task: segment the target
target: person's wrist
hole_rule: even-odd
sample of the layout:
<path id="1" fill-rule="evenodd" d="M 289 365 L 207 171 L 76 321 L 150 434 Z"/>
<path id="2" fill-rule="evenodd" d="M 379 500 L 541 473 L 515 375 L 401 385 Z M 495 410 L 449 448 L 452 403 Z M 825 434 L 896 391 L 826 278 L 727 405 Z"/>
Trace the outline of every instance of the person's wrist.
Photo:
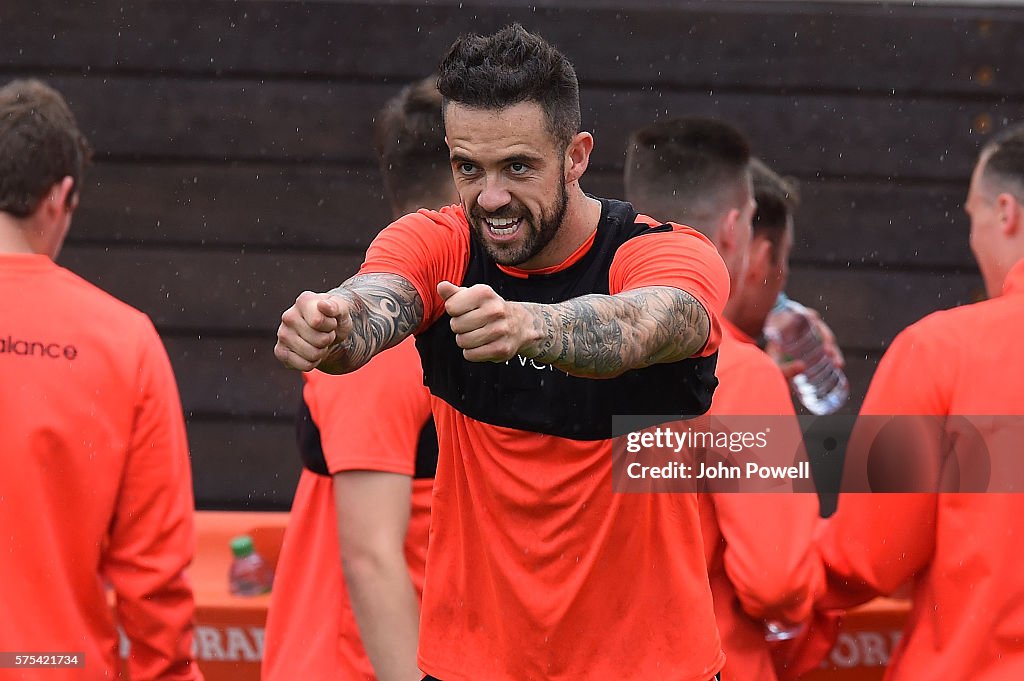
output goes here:
<path id="1" fill-rule="evenodd" d="M 518 354 L 524 357 L 532 359 L 542 355 L 546 351 L 543 317 L 538 304 L 510 302 L 517 332 L 519 336 L 518 343 Z"/>
<path id="2" fill-rule="evenodd" d="M 339 287 L 327 292 L 327 295 L 336 301 L 339 306 L 346 307 L 357 305 L 362 302 L 362 299 L 352 291 L 343 287 Z"/>

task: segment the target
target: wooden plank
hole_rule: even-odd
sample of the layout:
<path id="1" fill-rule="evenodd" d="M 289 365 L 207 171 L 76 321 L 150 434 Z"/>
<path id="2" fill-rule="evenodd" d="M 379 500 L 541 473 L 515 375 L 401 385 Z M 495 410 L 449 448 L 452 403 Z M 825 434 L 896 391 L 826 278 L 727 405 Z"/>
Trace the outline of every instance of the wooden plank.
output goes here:
<path id="1" fill-rule="evenodd" d="M 0 69 L 5 70 L 12 67 L 29 68 L 37 67 L 81 70 L 87 68 L 109 68 L 113 66 L 121 37 L 120 32 L 124 25 L 124 16 L 113 2 L 65 3 L 41 3 L 30 0 L 5 0 L 0 11 L 0 35 L 5 36 L 0 42 Z"/>
<path id="2" fill-rule="evenodd" d="M 213 421 L 192 421 L 188 423 L 188 434 L 192 460 L 193 482 L 196 504 L 198 509 L 288 510 L 302 468 L 295 442 L 294 425 L 289 422 L 252 422 L 217 420 Z"/>
<path id="3" fill-rule="evenodd" d="M 326 290 L 354 271 L 360 256 L 336 256 L 289 253 L 274 254 L 221 251 L 114 249 L 70 245 L 60 261 L 83 276 L 151 315 L 157 325 L 166 331 L 231 332 L 260 332 L 272 338 L 281 314 L 303 289 Z M 900 329 L 930 312 L 976 299 L 982 290 L 978 275 L 968 273 L 834 268 L 794 266 L 789 290 L 796 298 L 819 309 L 834 328 L 845 346 L 867 349 L 883 348 Z"/>
<path id="4" fill-rule="evenodd" d="M 258 79 L 177 78 L 128 76 L 108 77 L 86 75 L 49 78 L 48 82 L 63 93 L 100 158 L 189 159 L 220 163 L 236 160 L 272 160 L 293 162 L 346 162 L 369 163 L 372 158 L 372 116 L 400 87 L 370 83 L 322 83 L 302 81 L 265 81 Z M 42 75 L 28 71 L 17 75 Z"/>
<path id="5" fill-rule="evenodd" d="M 883 270 L 833 269 L 800 266 L 792 268 L 787 292 L 795 299 L 818 310 L 834 331 L 841 347 L 875 350 L 884 349 L 900 330 L 930 313 L 977 300 L 985 292 L 980 277 L 976 274 Z"/>
<path id="6" fill-rule="evenodd" d="M 897 177 L 967 181 L 984 133 L 971 131 L 978 121 L 1024 120 L 1024 104 L 1011 101 L 810 95 L 799 97 L 775 94 L 649 91 L 593 88 L 583 91 L 584 125 L 595 133 L 597 143 L 592 161 L 597 167 L 620 168 L 629 132 L 662 117 L 695 115 L 719 117 L 740 127 L 769 164 L 803 176 L 848 176 L 886 180 Z M 132 77 L 104 79 L 67 77 L 52 80 L 68 97 L 101 157 L 185 160 L 224 163 L 234 160 L 374 164 L 374 156 L 370 140 L 371 115 L 397 88 L 376 84 L 156 79 Z"/>
<path id="7" fill-rule="evenodd" d="M 299 372 L 287 370 L 273 356 L 274 334 L 268 333 L 257 336 L 223 338 L 198 335 L 165 335 L 163 340 L 175 372 L 186 416 L 288 419 L 293 418 L 301 398 L 302 382 Z"/>
<path id="8" fill-rule="evenodd" d="M 806 95 L 799 97 L 765 94 L 676 93 L 660 91 L 589 90 L 582 93 L 586 125 L 594 134 L 597 141 L 592 162 L 600 166 L 620 167 L 630 132 L 660 118 L 704 116 L 722 119 L 744 131 L 759 155 L 771 166 L 800 176 L 887 180 L 913 178 L 967 182 L 979 147 L 987 136 L 971 129 L 978 117 L 1014 121 L 1024 119 L 1024 104 L 1006 102 L 991 104 L 979 101 L 914 98 Z"/>
<path id="9" fill-rule="evenodd" d="M 795 216 L 795 239 L 792 260 L 803 264 L 858 265 L 912 265 L 916 268 L 958 268 L 972 272 L 976 266 L 968 241 L 970 226 L 963 209 L 967 183 L 930 185 L 828 181 L 805 181 L 800 184 L 802 202 Z"/>
<path id="10" fill-rule="evenodd" d="M 193 478 L 198 508 L 245 508 L 251 510 L 283 510 L 288 508 L 300 470 L 294 439 L 294 429 L 290 421 L 264 422 L 219 419 L 215 420 L 192 420 L 188 426 L 193 465 Z M 862 400 L 867 381 L 877 362 L 877 353 L 864 358 L 852 355 L 847 358 L 847 372 L 851 382 L 851 401 L 842 413 L 852 413 Z"/>
<path id="11" fill-rule="evenodd" d="M 61 256 L 60 263 L 126 302 L 149 314 L 163 331 L 236 332 L 260 332 L 272 339 L 280 322 L 280 314 L 293 303 L 296 296 L 305 289 L 321 291 L 332 288 L 354 273 L 361 256 L 290 253 L 275 254 L 246 252 L 242 250 L 161 250 L 134 248 L 104 248 L 89 246 L 67 246 Z"/>
<path id="12" fill-rule="evenodd" d="M 94 47 L 93 63 L 122 69 L 183 73 L 263 73 L 275 76 L 345 77 L 353 74 L 397 80 L 416 78 L 433 67 L 453 39 L 464 32 L 490 32 L 514 20 L 542 33 L 574 60 L 584 83 L 624 82 L 675 87 L 837 89 L 865 92 L 954 92 L 962 94 L 1021 93 L 1024 89 L 1024 68 L 1006 48 L 1022 30 L 1022 17 L 1012 9 L 877 6 L 873 7 L 800 2 L 732 2 L 709 8 L 703 3 L 484 2 L 447 3 L 307 2 L 301 4 L 252 0 L 227 4 L 200 1 L 118 3 L 118 11 L 89 22 L 86 12 L 40 11 L 38 3 L 13 0 L 18 39 L 0 48 L 0 61 L 11 64 L 55 63 L 49 38 L 56 19 L 64 45 Z"/>
<path id="13" fill-rule="evenodd" d="M 113 242 L 180 245 L 210 245 L 337 249 L 361 254 L 375 234 L 391 219 L 380 192 L 377 169 L 322 165 L 302 166 L 261 164 L 220 167 L 190 164 L 143 165 L 127 163 L 100 163 L 87 175 L 87 189 L 70 235 L 70 243 Z M 962 209 L 965 190 L 957 183 L 910 184 L 809 179 L 801 182 L 803 204 L 797 215 L 797 240 L 792 258 L 804 264 L 913 264 L 917 267 L 974 267 L 967 243 L 968 223 Z M 592 170 L 584 177 L 584 189 L 598 196 L 623 196 L 620 170 Z"/>
<path id="14" fill-rule="evenodd" d="M 273 342 L 263 337 L 239 338 L 209 338 L 172 335 L 162 338 L 176 374 L 186 414 L 203 418 L 220 417 L 276 419 L 288 420 L 293 417 L 300 399 L 302 382 L 299 373 L 284 369 L 272 355 Z M 846 371 L 851 383 L 851 402 L 859 406 L 881 354 L 880 350 L 863 350 L 856 348 L 845 348 Z"/>
<path id="15" fill-rule="evenodd" d="M 273 340 L 263 336 L 228 338 L 170 335 L 163 338 L 175 371 L 186 415 L 200 415 L 204 418 L 216 417 L 289 419 L 293 417 L 301 395 L 301 379 L 299 373 L 284 369 L 272 355 Z M 844 349 L 847 362 L 846 371 L 851 383 L 851 406 L 843 413 L 856 413 L 881 352 L 877 350 L 864 350 L 849 346 Z"/>
<path id="16" fill-rule="evenodd" d="M 879 265 L 975 269 L 975 262 L 968 246 L 969 223 L 962 209 L 967 183 L 925 183 L 873 182 L 811 178 L 799 180 L 802 203 L 795 216 L 795 241 L 791 261 L 805 265 L 860 266 Z M 622 197 L 624 193 L 620 171 L 593 170 L 587 173 L 582 182 L 586 191 L 599 196 Z M 672 219 L 659 214 L 658 219 Z"/>
<path id="17" fill-rule="evenodd" d="M 71 249 L 66 260 L 76 270 L 126 301 L 148 312 L 162 328 L 225 332 L 266 332 L 269 345 L 280 315 L 302 289 L 323 290 L 334 267 L 354 269 L 355 259 L 293 254 L 238 254 L 230 252 L 144 251 L 105 252 L 90 246 Z M 974 274 L 836 269 L 797 266 L 793 269 L 789 291 L 798 299 L 817 308 L 833 326 L 843 346 L 867 349 L 883 348 L 900 329 L 932 311 L 976 299 L 981 290 L 979 278 Z"/>
<path id="18" fill-rule="evenodd" d="M 193 419 L 187 424 L 192 455 L 193 479 L 197 505 L 200 509 L 231 508 L 254 510 L 285 510 L 289 507 L 301 467 L 294 440 L 294 428 L 289 418 L 273 422 L 226 419 Z M 878 353 L 859 354 L 849 353 L 847 357 L 847 373 L 851 382 L 851 401 L 841 413 L 853 413 L 862 400 L 867 383 L 877 363 Z"/>
<path id="19" fill-rule="evenodd" d="M 85 193 L 69 237 L 70 243 L 107 242 L 189 245 L 271 246 L 340 249 L 362 253 L 378 230 L 390 222 L 390 213 L 382 195 L 377 168 L 321 165 L 294 165 L 250 164 L 220 166 L 184 164 L 99 163 L 87 172 Z"/>
<path id="20" fill-rule="evenodd" d="M 190 420 L 188 427 L 192 455 L 193 479 L 197 505 L 199 509 L 230 508 L 254 510 L 285 510 L 289 507 L 301 468 L 295 444 L 293 424 L 288 420 L 270 422 L 220 419 L 212 420 Z M 867 382 L 877 363 L 878 354 L 856 355 L 850 352 L 847 357 L 847 372 L 851 382 L 851 401 L 842 413 L 853 413 L 863 397 Z"/>

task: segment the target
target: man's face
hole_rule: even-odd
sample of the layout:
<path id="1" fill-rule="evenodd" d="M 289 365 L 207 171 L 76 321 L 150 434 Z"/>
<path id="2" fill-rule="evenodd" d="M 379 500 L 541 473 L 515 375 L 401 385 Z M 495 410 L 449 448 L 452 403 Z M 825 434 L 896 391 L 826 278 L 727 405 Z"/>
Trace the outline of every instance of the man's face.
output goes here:
<path id="1" fill-rule="evenodd" d="M 964 208 L 970 220 L 970 246 L 981 271 L 989 296 L 998 296 L 1001 292 L 1002 282 L 994 280 L 998 278 L 995 265 L 998 260 L 998 236 L 1000 217 L 994 192 L 986 186 L 983 176 L 984 166 L 986 159 L 982 158 L 973 171 Z"/>
<path id="2" fill-rule="evenodd" d="M 742 282 L 749 263 L 749 250 L 753 233 L 752 223 L 756 208 L 752 182 L 748 180 L 746 191 L 737 221 L 737 248 L 740 258 L 736 266 L 736 282 Z"/>
<path id="3" fill-rule="evenodd" d="M 725 316 L 749 337 L 757 338 L 762 334 L 766 317 L 774 305 L 778 294 L 784 289 L 788 276 L 788 261 L 793 242 L 792 218 L 790 217 L 777 246 L 763 234 L 755 235 L 750 242 L 748 267 L 740 286 L 731 292 L 725 311 Z"/>
<path id="4" fill-rule="evenodd" d="M 501 110 L 476 109 L 455 103 L 447 104 L 445 126 L 455 184 L 474 235 L 493 259 L 500 264 L 530 268 L 557 234 L 564 218 L 568 201 L 565 183 L 565 153 L 548 130 L 546 115 L 537 103 L 523 102 Z"/>
<path id="5" fill-rule="evenodd" d="M 748 305 L 752 316 L 757 320 L 755 326 L 762 330 L 767 316 L 786 284 L 789 272 L 788 264 L 793 242 L 793 222 L 790 216 L 785 229 L 777 246 L 764 237 L 758 236 L 753 240 L 751 250 L 752 257 L 750 274 L 744 293 L 748 295 Z"/>

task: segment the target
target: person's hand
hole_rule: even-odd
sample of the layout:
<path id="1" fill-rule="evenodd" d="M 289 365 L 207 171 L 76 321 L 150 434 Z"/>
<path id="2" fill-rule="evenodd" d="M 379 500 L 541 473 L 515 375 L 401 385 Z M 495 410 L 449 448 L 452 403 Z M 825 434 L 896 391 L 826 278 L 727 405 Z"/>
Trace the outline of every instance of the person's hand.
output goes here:
<path id="1" fill-rule="evenodd" d="M 837 343 L 834 333 L 821 317 L 817 310 L 811 308 L 807 308 L 811 318 L 815 335 L 821 340 L 826 356 L 840 369 L 845 366 L 845 359 Z M 799 360 L 786 360 L 784 354 L 778 346 L 773 343 L 769 342 L 765 349 L 779 367 L 786 379 L 790 380 L 807 369 L 805 363 Z"/>
<path id="2" fill-rule="evenodd" d="M 837 367 L 841 369 L 845 367 L 845 359 L 841 350 L 838 345 L 835 335 L 831 329 L 824 321 L 816 309 L 808 308 L 814 323 L 814 330 L 818 337 L 822 342 L 825 353 L 833 363 Z"/>
<path id="3" fill-rule="evenodd" d="M 765 347 L 765 351 L 772 359 L 779 368 L 787 381 L 791 381 L 796 376 L 802 373 L 806 368 L 805 363 L 800 360 L 789 360 L 778 345 L 772 341 L 768 341 Z"/>
<path id="4" fill-rule="evenodd" d="M 283 313 L 282 322 L 278 330 L 278 339 L 274 351 L 275 357 L 287 367 L 303 371 L 309 371 L 315 368 L 330 354 L 332 346 L 340 339 L 346 338 L 352 329 L 349 303 L 345 300 L 327 293 L 315 293 L 305 290 L 296 300 L 295 304 Z"/>
<path id="5" fill-rule="evenodd" d="M 479 284 L 466 288 L 444 281 L 437 285 L 438 293 L 445 302 L 445 308 L 451 319 L 451 327 L 456 336 L 456 341 L 467 361 L 480 362 L 504 362 L 517 354 L 525 339 L 523 332 L 526 321 L 517 304 L 506 301 L 487 285 Z"/>

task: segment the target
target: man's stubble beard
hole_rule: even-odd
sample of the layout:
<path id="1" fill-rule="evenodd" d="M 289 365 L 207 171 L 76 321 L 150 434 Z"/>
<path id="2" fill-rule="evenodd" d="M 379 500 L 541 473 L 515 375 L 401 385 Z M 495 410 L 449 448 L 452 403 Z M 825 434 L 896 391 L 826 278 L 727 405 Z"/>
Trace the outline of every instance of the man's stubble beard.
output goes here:
<path id="1" fill-rule="evenodd" d="M 473 235 L 491 258 L 499 264 L 506 266 L 516 266 L 528 261 L 544 250 L 557 234 L 565 218 L 568 201 L 568 192 L 564 183 L 559 183 L 559 192 L 554 204 L 546 209 L 542 207 L 538 227 L 534 221 L 534 216 L 527 216 L 525 211 L 518 211 L 526 223 L 519 228 L 525 231 L 525 239 L 521 245 L 508 247 L 497 246 L 486 238 L 484 233 L 487 229 L 483 214 L 477 206 L 474 212 L 466 211 Z M 514 205 L 505 207 L 493 213 L 488 213 L 486 217 L 509 217 L 517 211 L 511 209 Z"/>

